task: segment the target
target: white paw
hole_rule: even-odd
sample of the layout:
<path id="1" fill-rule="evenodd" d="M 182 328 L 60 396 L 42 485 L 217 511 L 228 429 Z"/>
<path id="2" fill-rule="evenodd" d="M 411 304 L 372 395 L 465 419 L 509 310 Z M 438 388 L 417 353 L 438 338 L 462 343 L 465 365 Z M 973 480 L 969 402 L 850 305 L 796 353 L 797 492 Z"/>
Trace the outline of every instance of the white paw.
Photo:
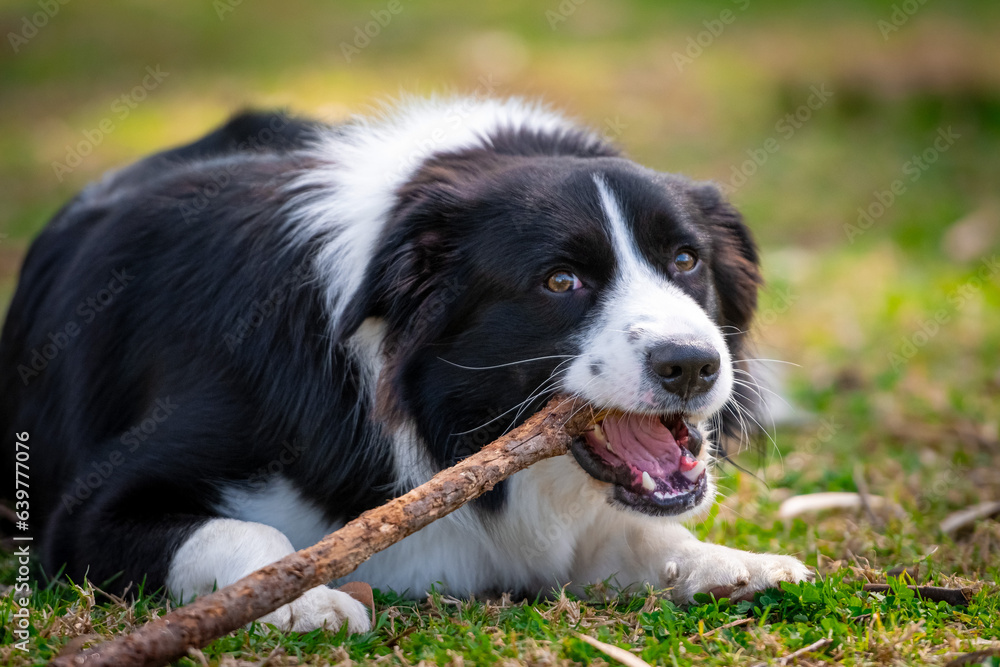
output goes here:
<path id="1" fill-rule="evenodd" d="M 337 631 L 346 623 L 350 634 L 366 632 L 371 629 L 370 610 L 346 593 L 323 586 L 320 586 L 309 590 L 297 599 L 260 618 L 259 622 L 273 625 L 282 630 L 298 632 L 306 632 L 319 628 L 324 628 L 331 631 Z"/>
<path id="2" fill-rule="evenodd" d="M 795 583 L 813 580 L 813 572 L 799 560 L 790 556 L 751 553 L 703 543 L 697 551 L 668 561 L 664 573 L 664 584 L 671 589 L 671 598 L 678 603 L 692 603 L 695 594 L 704 593 L 733 600 L 752 600 L 755 593 L 770 588 L 777 588 L 782 581 Z"/>

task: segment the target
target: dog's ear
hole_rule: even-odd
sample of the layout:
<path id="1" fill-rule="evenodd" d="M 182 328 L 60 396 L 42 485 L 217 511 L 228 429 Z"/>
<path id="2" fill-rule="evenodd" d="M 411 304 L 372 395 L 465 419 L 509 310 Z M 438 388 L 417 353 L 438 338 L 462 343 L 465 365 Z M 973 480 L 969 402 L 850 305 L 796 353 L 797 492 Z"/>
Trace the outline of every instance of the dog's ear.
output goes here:
<path id="1" fill-rule="evenodd" d="M 362 282 L 342 312 L 336 328 L 335 341 L 345 341 L 369 317 L 390 318 L 388 334 L 394 337 L 402 333 L 398 324 L 407 322 L 435 290 L 435 281 L 440 281 L 447 273 L 448 260 L 453 248 L 449 225 L 467 193 L 467 173 L 461 167 L 461 161 L 438 158 L 426 164 L 395 193 L 396 203 L 389 214 Z"/>
<path id="2" fill-rule="evenodd" d="M 723 329 L 737 372 L 737 379 L 733 399 L 737 405 L 727 408 L 719 417 L 723 448 L 753 434 L 744 432 L 748 424 L 753 427 L 754 422 L 737 413 L 743 411 L 761 423 L 761 391 L 753 384 L 759 380 L 743 375 L 750 372 L 748 363 L 751 353 L 750 327 L 757 307 L 758 291 L 763 282 L 759 267 L 759 254 L 754 240 L 740 213 L 727 201 L 717 187 L 710 183 L 696 183 L 691 186 L 690 194 L 701 214 L 701 221 L 708 229 L 712 244 L 712 273 L 719 305 L 718 325 Z"/>
<path id="3" fill-rule="evenodd" d="M 339 342 L 345 341 L 352 336 L 366 319 L 372 317 L 388 319 L 389 332 L 399 333 L 400 325 L 413 316 L 434 289 L 435 268 L 441 270 L 441 259 L 446 253 L 446 245 L 439 234 L 426 233 L 393 245 L 394 241 L 388 241 L 373 256 L 365 272 L 362 283 L 349 299 L 341 313 L 335 330 L 334 339 Z M 402 328 L 411 329 L 411 325 Z"/>
<path id="4" fill-rule="evenodd" d="M 710 183 L 698 183 L 692 186 L 690 193 L 702 216 L 702 223 L 708 226 L 712 240 L 712 262 L 713 276 L 721 310 L 720 325 L 734 328 L 746 332 L 756 311 L 758 290 L 763 283 L 759 268 L 759 256 L 755 242 L 741 215 L 723 196 L 717 187 Z"/>
<path id="5" fill-rule="evenodd" d="M 390 422 L 402 417 L 405 410 L 403 377 L 414 354 L 443 333 L 465 289 L 465 280 L 460 273 L 457 250 L 462 234 L 462 212 L 468 210 L 471 189 L 470 175 L 450 162 L 434 161 L 426 165 L 397 192 L 397 204 L 391 212 L 361 287 L 345 309 L 337 340 L 344 341 L 369 317 L 379 317 L 385 323 L 382 352 L 385 362 L 379 378 L 379 413 Z"/>

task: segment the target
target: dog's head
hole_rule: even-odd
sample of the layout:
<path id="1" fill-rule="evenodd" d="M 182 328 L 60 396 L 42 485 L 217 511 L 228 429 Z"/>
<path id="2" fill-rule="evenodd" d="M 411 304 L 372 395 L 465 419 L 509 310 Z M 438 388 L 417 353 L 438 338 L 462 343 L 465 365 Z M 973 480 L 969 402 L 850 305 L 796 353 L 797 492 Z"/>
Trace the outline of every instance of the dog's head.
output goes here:
<path id="1" fill-rule="evenodd" d="M 474 451 L 523 420 L 558 391 L 588 400 L 599 416 L 593 429 L 571 451 L 584 470 L 607 487 L 614 501 L 645 513 L 677 515 L 702 505 L 715 491 L 708 468 L 712 448 L 702 445 L 714 416 L 724 428 L 749 399 L 735 380 L 734 364 L 742 355 L 760 281 L 756 248 L 740 217 L 714 186 L 647 170 L 606 150 L 593 149 L 594 155 L 507 154 L 492 147 L 436 156 L 403 187 L 360 291 L 351 304 L 343 325 L 346 334 L 370 316 L 384 320 L 384 357 L 379 396 L 387 418 L 413 420 L 440 467 Z"/>

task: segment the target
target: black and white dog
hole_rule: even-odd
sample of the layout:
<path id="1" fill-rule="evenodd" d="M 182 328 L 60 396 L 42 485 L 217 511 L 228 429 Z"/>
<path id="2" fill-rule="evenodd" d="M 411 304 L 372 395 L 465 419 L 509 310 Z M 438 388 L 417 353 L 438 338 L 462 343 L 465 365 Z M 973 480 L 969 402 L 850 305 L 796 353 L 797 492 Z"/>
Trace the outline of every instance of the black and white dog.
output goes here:
<path id="1" fill-rule="evenodd" d="M 639 167 L 595 135 L 547 109 L 520 101 L 454 99 L 406 103 L 396 110 L 335 126 L 263 114 L 245 114 L 193 144 L 152 156 L 88 187 L 58 213 L 29 250 L 0 341 L 0 434 L 30 439 L 32 517 L 44 517 L 44 566 L 118 589 L 139 580 L 184 598 L 223 586 L 322 537 L 356 515 L 414 486 L 521 422 L 556 392 L 574 394 L 598 408 L 603 420 L 566 455 L 522 471 L 474 503 L 374 556 L 352 576 L 377 586 L 420 596 L 433 585 L 458 595 L 501 590 L 536 592 L 609 580 L 620 586 L 646 582 L 685 602 L 699 591 L 741 598 L 782 581 L 806 580 L 810 571 L 793 557 L 754 554 L 700 542 L 680 524 L 708 509 L 715 495 L 712 467 L 716 441 L 754 401 L 737 379 L 760 280 L 755 246 L 740 217 L 713 186 Z M 365 608 L 339 591 L 321 586 L 263 619 L 289 629 L 369 628 Z M 12 456 L 4 456 L 3 483 L 13 479 Z"/>

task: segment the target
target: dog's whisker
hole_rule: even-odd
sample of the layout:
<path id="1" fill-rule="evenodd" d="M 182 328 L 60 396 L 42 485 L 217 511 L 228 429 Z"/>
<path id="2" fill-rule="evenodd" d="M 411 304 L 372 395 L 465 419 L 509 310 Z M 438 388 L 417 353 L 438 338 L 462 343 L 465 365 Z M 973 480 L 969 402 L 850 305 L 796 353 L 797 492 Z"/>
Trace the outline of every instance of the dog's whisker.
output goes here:
<path id="1" fill-rule="evenodd" d="M 737 408 L 739 404 L 731 401 L 724 406 L 724 409 L 730 412 L 739 423 L 740 431 L 740 437 L 737 443 L 737 455 L 743 452 L 745 442 L 749 447 L 749 429 L 743 416 Z"/>
<path id="2" fill-rule="evenodd" d="M 784 396 L 777 392 L 762 384 L 747 370 L 733 368 L 734 372 L 742 374 L 750 378 L 753 382 L 755 387 L 760 390 L 765 391 L 771 395 L 785 403 L 787 405 L 791 405 Z M 764 398 L 758 394 L 762 399 Z"/>
<path id="3" fill-rule="evenodd" d="M 774 446 L 777 450 L 777 445 L 775 437 L 768 431 L 754 416 L 751 411 L 737 403 L 732 403 L 739 410 L 763 432 Z"/>
<path id="4" fill-rule="evenodd" d="M 577 358 L 582 355 L 548 355 L 534 358 L 494 365 L 477 367 L 463 365 L 450 361 L 439 356 L 437 359 L 452 366 L 466 370 L 489 370 L 545 360 L 560 358 Z"/>
<path id="5" fill-rule="evenodd" d="M 802 366 L 794 362 L 784 360 L 761 358 L 744 358 L 742 359 L 736 359 L 732 360 L 732 363 L 746 363 L 757 362 L 774 363 L 790 365 L 801 368 Z"/>
<path id="6" fill-rule="evenodd" d="M 538 385 L 524 400 L 505 411 L 472 431 L 476 430 L 493 422 L 516 410 L 517 411 L 511 425 L 506 430 L 512 428 L 517 422 L 524 410 L 536 399 L 540 396 L 554 389 L 560 381 L 557 377 L 569 371 L 569 368 L 562 368 L 563 365 L 577 359 L 578 355 L 570 355 L 570 358 L 560 362 L 543 382 Z"/>
<path id="7" fill-rule="evenodd" d="M 548 377 L 531 392 L 527 398 L 511 407 L 489 420 L 477 426 L 464 431 L 451 433 L 450 436 L 457 436 L 466 435 L 494 423 L 508 414 L 517 410 L 523 410 L 527 406 L 535 399 L 553 388 L 545 386 L 557 378 L 556 376 L 569 371 L 569 369 L 561 369 L 557 366 Z M 515 423 L 520 414 L 519 411 L 514 420 Z"/>
<path id="8" fill-rule="evenodd" d="M 758 398 L 757 404 L 763 409 L 766 410 L 767 416 L 773 429 L 777 428 L 773 418 L 773 414 L 760 391 L 760 385 L 754 386 L 739 380 L 734 380 L 734 384 L 745 388 Z"/>
<path id="9" fill-rule="evenodd" d="M 591 378 L 581 389 L 581 393 L 587 388 L 589 388 L 590 384 L 597 378 Z M 515 417 L 512 423 L 508 428 L 513 428 L 514 424 L 516 424 L 521 415 L 521 411 Z M 553 389 L 556 387 L 552 387 L 549 389 Z M 565 369 L 566 372 L 569 369 Z M 558 385 L 558 382 L 555 384 Z M 542 392 L 540 393 L 544 393 L 546 392 Z M 553 376 L 555 375 L 554 373 Z"/>

